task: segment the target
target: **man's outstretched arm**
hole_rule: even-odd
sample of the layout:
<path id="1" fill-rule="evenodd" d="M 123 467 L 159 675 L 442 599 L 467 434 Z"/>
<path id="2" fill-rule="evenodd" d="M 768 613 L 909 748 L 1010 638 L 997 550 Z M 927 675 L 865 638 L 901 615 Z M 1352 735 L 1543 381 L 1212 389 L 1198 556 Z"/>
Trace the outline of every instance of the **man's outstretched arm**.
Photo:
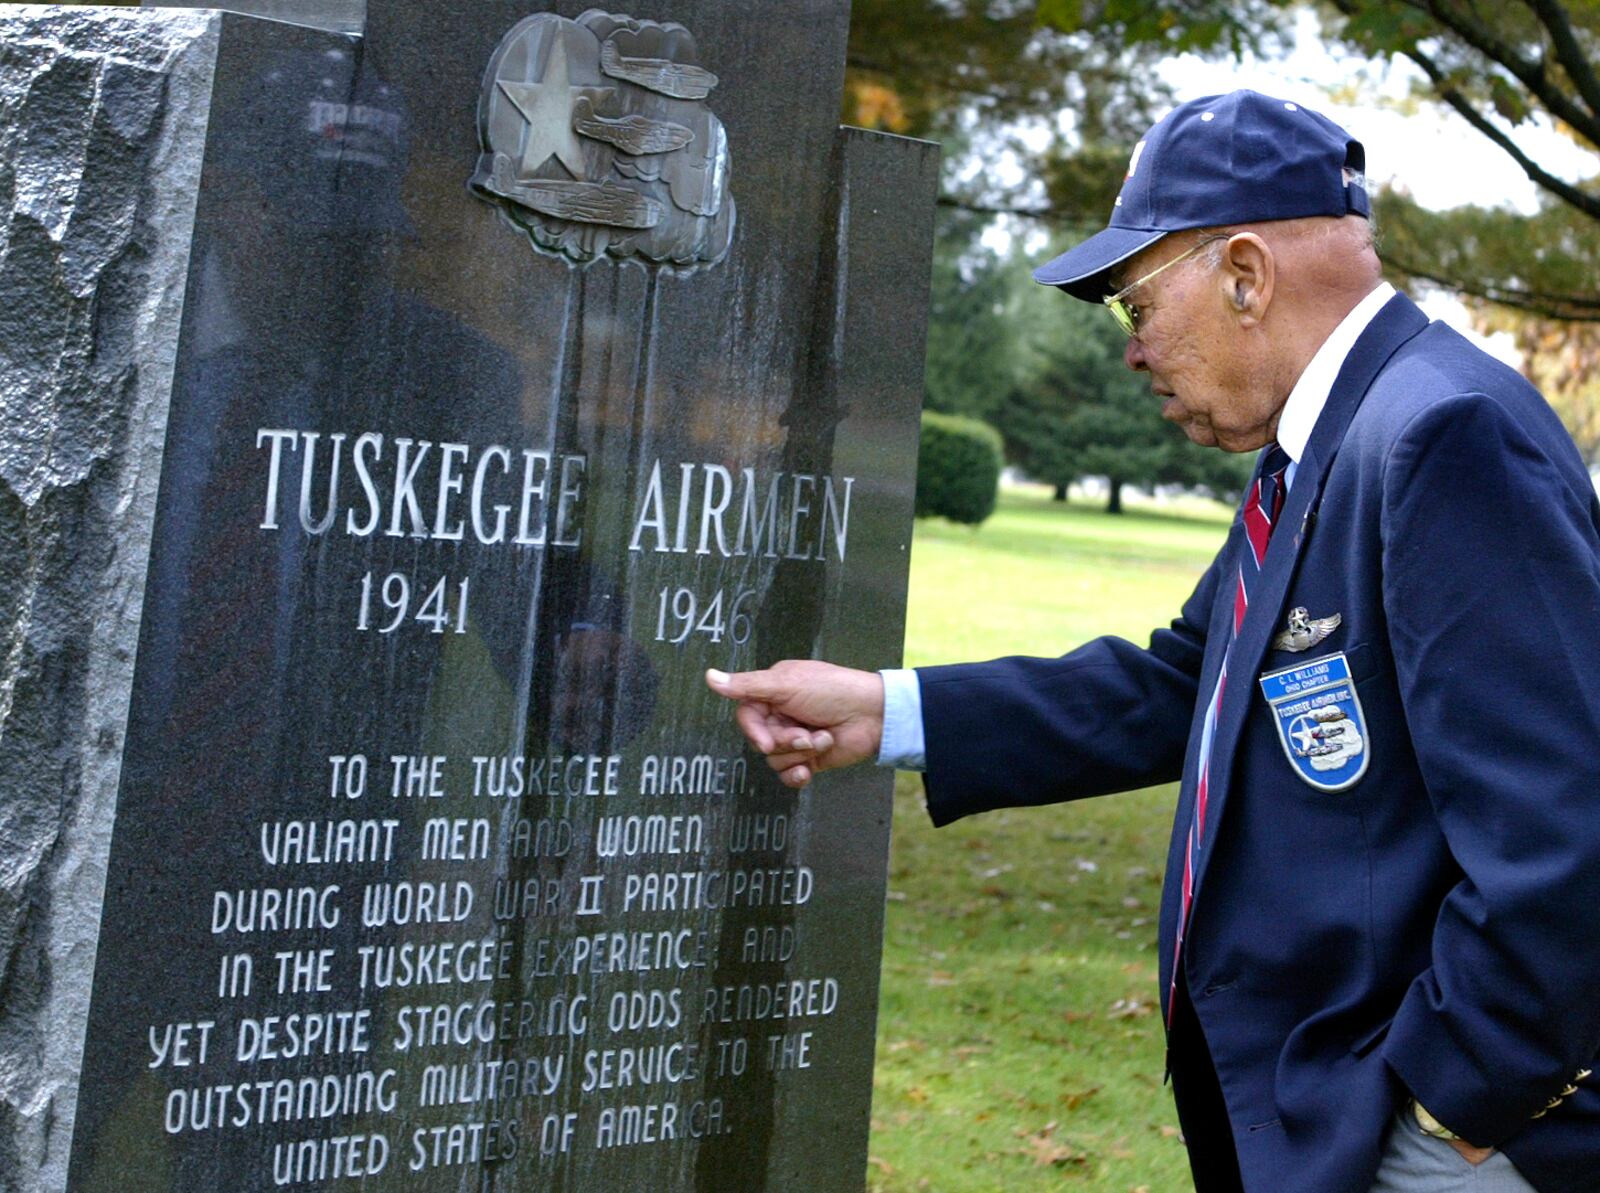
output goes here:
<path id="1" fill-rule="evenodd" d="M 1059 659 L 1019 658 L 922 669 L 909 675 L 917 696 L 887 701 L 890 716 L 918 718 L 914 733 L 890 734 L 894 757 L 880 757 L 885 735 L 885 681 L 882 675 L 812 660 L 785 660 L 765 670 L 730 674 L 708 670 L 707 683 L 716 694 L 738 701 L 737 723 L 787 786 L 804 787 L 818 772 L 871 760 L 916 769 L 923 767 L 897 751 L 910 740 L 925 749 L 930 811 L 938 824 L 978 811 L 1026 803 L 1045 803 L 1176 779 L 1194 707 L 1208 621 L 1228 547 L 1224 546 L 1169 629 L 1158 630 L 1146 649 L 1115 638 L 1100 638 Z"/>

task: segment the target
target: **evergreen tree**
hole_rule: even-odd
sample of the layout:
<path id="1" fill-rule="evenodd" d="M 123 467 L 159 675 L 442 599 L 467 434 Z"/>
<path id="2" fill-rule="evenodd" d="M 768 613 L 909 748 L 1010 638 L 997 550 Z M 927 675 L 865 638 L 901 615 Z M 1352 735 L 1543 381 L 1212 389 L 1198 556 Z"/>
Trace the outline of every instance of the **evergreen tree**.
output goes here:
<path id="1" fill-rule="evenodd" d="M 1019 338 L 1016 320 L 1017 292 L 1022 285 L 1034 286 L 1021 259 L 1000 255 L 984 247 L 977 238 L 988 218 L 943 208 L 937 215 L 931 288 L 925 383 L 925 407 L 931 411 L 990 420 L 1019 368 Z"/>
<path id="2" fill-rule="evenodd" d="M 1202 489 L 1224 500 L 1234 500 L 1251 473 L 1254 456 L 1229 454 L 1195 446 L 1160 416 L 1161 401 L 1151 393 L 1147 376 L 1129 371 L 1122 359 L 1127 340 L 1105 311 L 1039 287 L 1039 297 L 1028 304 L 1032 318 L 1025 318 L 1028 359 L 992 417 L 1006 440 L 1008 458 L 1033 478 L 1056 486 L 1057 498 L 1064 498 L 1067 485 L 1086 477 L 1104 477 L 1108 484 L 1108 511 L 1121 513 L 1123 488 L 1176 484 Z"/>

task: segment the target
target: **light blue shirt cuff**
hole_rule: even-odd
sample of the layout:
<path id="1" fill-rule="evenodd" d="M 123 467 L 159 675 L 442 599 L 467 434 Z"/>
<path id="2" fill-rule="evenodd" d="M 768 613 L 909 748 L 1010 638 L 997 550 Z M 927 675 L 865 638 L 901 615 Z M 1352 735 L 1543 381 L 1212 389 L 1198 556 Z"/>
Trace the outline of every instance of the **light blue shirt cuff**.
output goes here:
<path id="1" fill-rule="evenodd" d="M 882 740 L 877 761 L 879 766 L 888 766 L 903 770 L 922 771 L 926 770 L 926 750 L 919 680 L 914 669 L 886 669 L 879 672 L 883 681 L 885 702 Z"/>

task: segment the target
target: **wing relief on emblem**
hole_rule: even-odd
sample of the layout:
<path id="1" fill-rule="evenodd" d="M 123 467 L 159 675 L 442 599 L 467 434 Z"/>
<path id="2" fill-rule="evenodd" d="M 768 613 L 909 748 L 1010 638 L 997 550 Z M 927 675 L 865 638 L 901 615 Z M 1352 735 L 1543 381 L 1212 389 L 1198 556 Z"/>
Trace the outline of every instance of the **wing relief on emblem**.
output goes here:
<path id="1" fill-rule="evenodd" d="M 509 32 L 489 60 L 479 104 L 481 155 L 470 183 L 475 193 L 494 204 L 541 249 L 583 264 L 605 255 L 692 268 L 714 264 L 726 257 L 735 224 L 735 205 L 730 192 L 731 161 L 725 129 L 704 103 L 719 79 L 698 64 L 694 39 L 684 27 L 589 10 L 574 20 L 547 13 L 527 17 Z"/>
<path id="2" fill-rule="evenodd" d="M 1296 607 L 1288 614 L 1286 628 L 1278 633 L 1271 642 L 1271 648 L 1280 651 L 1301 652 L 1320 644 L 1342 623 L 1342 615 L 1336 612 L 1325 618 L 1311 618 L 1306 607 Z"/>

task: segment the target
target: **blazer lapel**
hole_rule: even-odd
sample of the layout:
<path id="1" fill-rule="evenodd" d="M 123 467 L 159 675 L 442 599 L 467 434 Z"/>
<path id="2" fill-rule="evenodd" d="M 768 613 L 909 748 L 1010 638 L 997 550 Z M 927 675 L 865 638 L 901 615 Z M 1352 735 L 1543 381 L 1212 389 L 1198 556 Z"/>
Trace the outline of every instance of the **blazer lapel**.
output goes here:
<path id="1" fill-rule="evenodd" d="M 1380 371 L 1399 348 L 1429 324 L 1428 318 L 1403 294 L 1387 302 L 1357 340 L 1337 376 L 1296 472 L 1261 571 L 1251 589 L 1249 608 L 1228 657 L 1228 676 L 1211 749 L 1207 828 L 1194 885 L 1197 892 L 1205 876 L 1231 784 L 1232 765 L 1239 735 L 1256 693 L 1255 679 L 1274 629 L 1278 626 L 1288 590 L 1306 539 L 1310 516 L 1317 508 L 1328 473 L 1354 415 Z"/>

